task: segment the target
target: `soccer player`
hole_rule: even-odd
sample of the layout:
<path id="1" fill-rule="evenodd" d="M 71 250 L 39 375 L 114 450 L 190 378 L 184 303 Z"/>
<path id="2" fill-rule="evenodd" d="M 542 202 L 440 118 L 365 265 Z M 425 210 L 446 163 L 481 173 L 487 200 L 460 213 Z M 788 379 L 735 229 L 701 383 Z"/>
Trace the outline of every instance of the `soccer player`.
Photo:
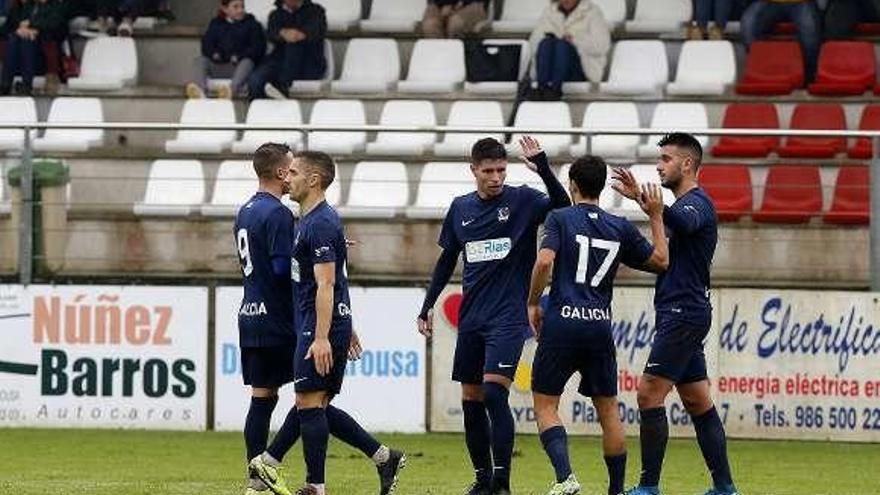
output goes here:
<path id="1" fill-rule="evenodd" d="M 526 163 L 537 172 L 547 188 L 549 196 L 527 186 L 513 187 L 504 185 L 508 157 L 504 145 L 492 138 L 479 139 L 472 147 L 470 167 L 476 181 L 476 191 L 454 199 L 445 218 L 439 239 L 442 250 L 417 321 L 419 332 L 429 338 L 433 330 L 433 306 L 453 273 L 460 253 L 463 260 L 463 298 L 452 375 L 452 379 L 461 383 L 466 444 L 477 478 L 468 489 L 468 495 L 510 494 L 509 480 L 515 430 L 508 402 L 508 391 L 520 359 L 525 337 L 530 334 L 526 306 L 530 270 L 535 258 L 538 227 L 550 210 L 570 205 L 568 195 L 551 171 L 546 156 L 534 138 L 524 137 L 520 143 Z"/>
<path id="2" fill-rule="evenodd" d="M 281 197 L 288 193 L 287 172 L 291 157 L 289 147 L 280 144 L 266 143 L 256 150 L 252 164 L 259 179 L 259 189 L 238 212 L 233 233 L 235 237 L 243 279 L 244 293 L 238 317 L 242 372 L 244 383 L 251 386 L 251 401 L 244 428 L 244 434 L 248 460 L 255 458 L 266 449 L 271 415 L 278 401 L 277 388 L 294 380 L 294 354 L 296 338 L 293 319 L 291 276 L 291 257 L 293 242 L 294 218 L 290 210 L 282 204 Z M 250 473 L 246 495 L 269 489 L 255 474 Z"/>
<path id="3" fill-rule="evenodd" d="M 555 471 L 556 481 L 547 495 L 574 495 L 580 493 L 580 485 L 572 471 L 569 459 L 566 432 L 558 413 L 559 401 L 565 385 L 576 370 L 581 376 L 578 392 L 593 400 L 603 432 L 603 452 L 609 475 L 608 495 L 618 495 L 623 492 L 626 461 L 625 435 L 618 408 L 616 351 L 611 329 L 611 305 L 614 280 L 619 262 L 644 271 L 661 272 L 668 266 L 668 251 L 662 218 L 663 206 L 660 188 L 656 185 L 644 186 L 640 199 L 649 215 L 653 247 L 627 219 L 608 214 L 597 205 L 606 181 L 607 167 L 601 157 L 587 156 L 575 160 L 569 171 L 569 189 L 575 205 L 551 212 L 546 219 L 544 234 L 532 274 L 528 305 L 530 322 L 539 338 L 532 370 L 532 391 L 541 441 Z M 540 305 L 540 300 L 552 269 L 553 279 L 546 315 Z"/>
<path id="4" fill-rule="evenodd" d="M 297 342 L 294 363 L 296 404 L 266 454 L 251 464 L 272 478 L 277 472 L 266 470 L 276 466 L 301 434 L 307 471 L 306 485 L 296 492 L 302 495 L 324 495 L 326 448 L 330 433 L 358 448 L 376 462 L 381 482 L 380 495 L 391 494 L 395 489 L 399 471 L 405 464 L 405 454 L 380 444 L 347 414 L 329 404 L 333 397 L 341 391 L 347 358 L 358 354 L 360 345 L 353 331 L 346 269 L 347 249 L 342 225 L 338 215 L 325 201 L 325 192 L 335 178 L 335 165 L 331 157 L 322 152 L 302 151 L 294 154 L 287 172 L 288 187 L 291 198 L 301 206 L 301 217 L 295 231 L 291 272 L 295 296 Z M 276 493 L 286 495 L 286 487 L 280 486 Z"/>
<path id="5" fill-rule="evenodd" d="M 660 474 L 668 438 L 668 425 L 664 400 L 674 386 L 693 422 L 699 446 L 715 484 L 705 495 L 732 495 L 737 493 L 730 471 L 723 425 L 711 398 L 703 345 L 711 326 L 712 310 L 710 299 L 710 269 L 717 242 L 717 215 L 711 199 L 698 184 L 698 173 L 702 158 L 702 147 L 691 134 L 671 133 L 659 141 L 660 154 L 657 169 L 662 186 L 671 190 L 677 199 L 672 206 L 664 208 L 663 217 L 669 236 L 669 269 L 656 280 L 654 303 L 656 315 L 654 341 L 636 394 L 640 411 L 640 439 L 642 450 L 642 470 L 639 485 L 626 493 L 633 495 L 659 495 Z M 617 168 L 614 172 L 618 183 L 613 186 L 627 198 L 636 199 L 641 195 L 639 185 L 631 173 Z"/>

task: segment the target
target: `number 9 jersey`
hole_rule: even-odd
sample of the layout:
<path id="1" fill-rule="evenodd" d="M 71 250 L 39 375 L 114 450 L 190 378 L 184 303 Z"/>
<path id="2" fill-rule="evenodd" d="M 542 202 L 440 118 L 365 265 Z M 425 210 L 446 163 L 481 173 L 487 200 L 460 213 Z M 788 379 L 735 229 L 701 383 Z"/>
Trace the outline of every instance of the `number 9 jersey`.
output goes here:
<path id="1" fill-rule="evenodd" d="M 239 211 L 235 222 L 234 231 L 243 278 L 244 294 L 239 314 L 240 347 L 267 347 L 292 345 L 296 342 L 292 302 L 292 283 L 289 277 L 293 246 L 294 218 L 291 211 L 276 197 L 267 192 L 257 192 Z M 280 276 L 277 269 L 273 270 L 273 264 L 287 263 L 287 276 Z"/>

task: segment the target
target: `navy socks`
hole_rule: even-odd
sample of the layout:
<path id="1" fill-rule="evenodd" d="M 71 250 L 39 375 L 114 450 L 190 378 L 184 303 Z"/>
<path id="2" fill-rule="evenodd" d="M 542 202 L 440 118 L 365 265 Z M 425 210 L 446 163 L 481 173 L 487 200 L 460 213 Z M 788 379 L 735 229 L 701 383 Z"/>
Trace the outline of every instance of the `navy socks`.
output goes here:
<path id="1" fill-rule="evenodd" d="M 623 493 L 624 489 L 627 454 L 624 452 L 623 454 L 612 456 L 605 456 L 604 458 L 608 472 L 609 480 L 608 495 L 617 495 Z"/>
<path id="2" fill-rule="evenodd" d="M 657 408 L 645 409 L 640 410 L 641 423 L 640 428 L 640 436 L 642 469 L 640 485 L 645 486 L 659 486 L 660 474 L 668 440 L 669 430 L 665 406 Z"/>
<path id="3" fill-rule="evenodd" d="M 555 471 L 557 482 L 561 482 L 567 479 L 572 473 L 569 457 L 566 431 L 563 426 L 555 426 L 546 430 L 540 434 L 540 439 Z"/>
<path id="4" fill-rule="evenodd" d="M 478 482 L 487 484 L 491 481 L 492 473 L 491 444 L 491 437 L 490 428 L 485 406 L 482 402 L 464 400 L 462 405 L 466 443 Z"/>
<path id="5" fill-rule="evenodd" d="M 248 461 L 261 454 L 266 448 L 271 418 L 272 413 L 278 400 L 277 396 L 272 397 L 251 397 L 250 407 L 246 419 L 244 429 L 244 435 Z"/>
<path id="6" fill-rule="evenodd" d="M 487 382 L 482 385 L 484 396 L 484 402 L 491 424 L 492 451 L 494 463 L 493 476 L 493 487 L 508 488 L 510 475 L 511 461 L 514 443 L 515 431 L 514 419 L 509 407 L 508 398 L 509 391 L 505 386 L 492 382 Z"/>
<path id="7" fill-rule="evenodd" d="M 698 442 L 707 466 L 710 471 L 715 487 L 725 489 L 733 484 L 727 454 L 726 437 L 723 425 L 714 405 L 711 409 L 699 416 L 692 416 Z"/>
<path id="8" fill-rule="evenodd" d="M 329 438 L 329 429 L 324 408 L 319 407 L 299 410 L 299 414 L 304 456 L 307 470 L 306 481 L 312 484 L 323 484 L 325 479 L 325 468 L 327 445 Z"/>

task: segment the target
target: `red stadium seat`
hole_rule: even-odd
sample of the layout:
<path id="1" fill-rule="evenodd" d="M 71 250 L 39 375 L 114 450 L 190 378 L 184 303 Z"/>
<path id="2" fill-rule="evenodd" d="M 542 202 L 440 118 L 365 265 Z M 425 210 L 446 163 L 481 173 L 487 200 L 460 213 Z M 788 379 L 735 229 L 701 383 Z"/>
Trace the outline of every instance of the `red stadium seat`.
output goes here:
<path id="1" fill-rule="evenodd" d="M 819 129 L 830 130 L 846 130 L 845 114 L 842 106 L 838 104 L 808 103 L 796 105 L 791 121 L 790 128 L 801 130 Z M 829 158 L 846 149 L 846 139 L 842 137 L 793 137 L 787 137 L 785 142 L 778 150 L 778 155 L 786 157 Z"/>
<path id="2" fill-rule="evenodd" d="M 748 167 L 743 165 L 729 165 L 707 164 L 700 168 L 699 183 L 712 199 L 715 205 L 719 220 L 724 221 L 737 221 L 743 216 L 751 213 L 753 199 L 751 178 Z"/>
<path id="3" fill-rule="evenodd" d="M 797 41 L 757 41 L 752 44 L 747 58 L 745 72 L 736 89 L 737 94 L 760 95 L 785 95 L 804 85 L 804 73 L 803 58 L 800 46 Z"/>
<path id="4" fill-rule="evenodd" d="M 760 211 L 753 213 L 753 220 L 762 223 L 807 223 L 811 217 L 820 213 L 822 208 L 822 191 L 819 170 L 818 166 L 782 165 L 770 167 L 765 185 L 764 195 Z"/>
<path id="5" fill-rule="evenodd" d="M 870 181 L 869 168 L 865 166 L 844 166 L 839 169 L 836 181 L 831 208 L 823 217 L 824 222 L 835 224 L 869 224 L 869 185 Z"/>
<path id="6" fill-rule="evenodd" d="M 808 86 L 809 93 L 817 95 L 859 95 L 871 90 L 876 78 L 876 71 L 874 55 L 874 47 L 872 43 L 859 41 L 831 41 L 823 44 L 820 52 L 816 77 L 814 82 Z"/>
<path id="7" fill-rule="evenodd" d="M 880 105 L 874 104 L 869 104 L 864 107 L 861 116 L 859 126 L 859 130 L 880 130 Z M 870 138 L 858 138 L 853 146 L 848 149 L 847 154 L 850 158 L 857 159 L 868 159 L 872 157 L 872 144 Z"/>
<path id="8" fill-rule="evenodd" d="M 773 25 L 773 30 L 774 34 L 783 35 L 792 35 L 796 34 L 798 30 L 796 24 L 792 22 L 780 22 Z"/>
<path id="9" fill-rule="evenodd" d="M 729 105 L 726 109 L 722 124 L 723 128 L 774 129 L 779 129 L 779 120 L 775 106 L 770 103 L 735 103 Z M 713 156 L 746 157 L 764 157 L 776 149 L 779 143 L 778 137 L 754 136 L 722 136 L 712 150 Z"/>

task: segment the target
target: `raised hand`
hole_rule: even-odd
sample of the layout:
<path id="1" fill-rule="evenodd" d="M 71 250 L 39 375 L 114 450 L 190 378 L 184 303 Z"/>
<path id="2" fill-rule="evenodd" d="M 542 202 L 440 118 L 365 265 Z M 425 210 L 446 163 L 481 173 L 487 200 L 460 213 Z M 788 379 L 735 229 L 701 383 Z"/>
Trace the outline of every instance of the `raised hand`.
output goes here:
<path id="1" fill-rule="evenodd" d="M 630 171 L 624 168 L 617 167 L 612 170 L 614 182 L 612 188 L 626 198 L 637 201 L 641 193 L 641 188 L 634 176 Z"/>
<path id="2" fill-rule="evenodd" d="M 521 159 L 531 171 L 537 171 L 537 165 L 532 160 L 534 157 L 543 152 L 539 142 L 534 138 L 530 136 L 524 136 L 520 138 L 518 143 L 521 149 Z"/>
<path id="3" fill-rule="evenodd" d="M 650 217 L 662 216 L 664 206 L 661 186 L 657 184 L 646 184 L 641 186 L 641 194 L 638 200 L 639 205 L 646 214 Z"/>

